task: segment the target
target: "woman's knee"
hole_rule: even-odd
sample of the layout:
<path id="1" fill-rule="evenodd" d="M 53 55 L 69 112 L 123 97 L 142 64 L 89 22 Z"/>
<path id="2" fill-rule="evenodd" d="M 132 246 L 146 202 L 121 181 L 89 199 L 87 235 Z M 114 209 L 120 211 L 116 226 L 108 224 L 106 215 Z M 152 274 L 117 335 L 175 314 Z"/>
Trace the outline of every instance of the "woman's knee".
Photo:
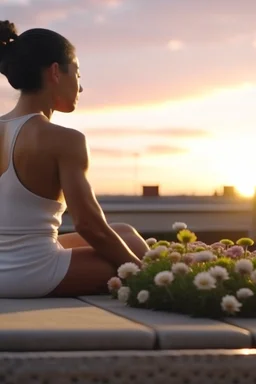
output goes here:
<path id="1" fill-rule="evenodd" d="M 111 222 L 110 227 L 119 234 L 138 234 L 137 230 L 133 227 L 130 225 L 126 223 L 112 223 Z"/>

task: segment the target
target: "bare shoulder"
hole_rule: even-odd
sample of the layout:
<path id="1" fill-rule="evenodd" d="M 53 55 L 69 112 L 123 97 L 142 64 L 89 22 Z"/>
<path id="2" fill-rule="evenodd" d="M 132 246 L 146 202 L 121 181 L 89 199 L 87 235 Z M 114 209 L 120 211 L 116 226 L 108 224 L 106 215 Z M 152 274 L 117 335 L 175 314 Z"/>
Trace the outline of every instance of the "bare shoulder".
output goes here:
<path id="1" fill-rule="evenodd" d="M 52 146 L 52 149 L 59 163 L 63 164 L 68 162 L 69 164 L 74 163 L 78 163 L 82 164 L 86 168 L 88 167 L 89 157 L 86 139 L 84 134 L 74 129 L 50 123 L 48 123 L 49 140 Z"/>
<path id="2" fill-rule="evenodd" d="M 77 140 L 79 141 L 84 140 L 85 142 L 85 135 L 77 130 L 72 128 L 70 128 L 52 123 L 49 121 L 45 119 L 41 119 L 40 125 L 44 128 L 47 128 L 48 134 L 53 136 L 52 137 L 58 136 L 57 137 L 63 139 L 65 144 L 66 139 L 67 141 L 71 140 L 72 142 Z"/>
<path id="3" fill-rule="evenodd" d="M 55 152 L 58 153 L 65 151 L 66 154 L 75 150 L 77 151 L 80 149 L 86 150 L 86 139 L 84 134 L 74 129 L 54 124 L 48 121 L 42 121 L 41 123 L 44 128 L 45 133 L 49 141 L 54 148 Z"/>

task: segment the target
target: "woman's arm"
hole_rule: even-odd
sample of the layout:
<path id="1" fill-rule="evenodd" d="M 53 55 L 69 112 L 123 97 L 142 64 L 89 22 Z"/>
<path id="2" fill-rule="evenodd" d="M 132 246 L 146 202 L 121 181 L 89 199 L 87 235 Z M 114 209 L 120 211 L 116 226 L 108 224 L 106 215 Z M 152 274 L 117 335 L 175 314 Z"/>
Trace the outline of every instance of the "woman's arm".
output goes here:
<path id="1" fill-rule="evenodd" d="M 81 133 L 72 129 L 65 129 L 58 141 L 58 149 L 57 158 L 60 181 L 66 201 L 69 213 L 71 215 L 76 231 L 101 255 L 112 264 L 117 267 L 126 262 L 133 262 L 140 266 L 140 260 L 129 248 L 126 244 L 108 224 L 91 186 L 86 176 L 89 162 L 85 136 Z"/>

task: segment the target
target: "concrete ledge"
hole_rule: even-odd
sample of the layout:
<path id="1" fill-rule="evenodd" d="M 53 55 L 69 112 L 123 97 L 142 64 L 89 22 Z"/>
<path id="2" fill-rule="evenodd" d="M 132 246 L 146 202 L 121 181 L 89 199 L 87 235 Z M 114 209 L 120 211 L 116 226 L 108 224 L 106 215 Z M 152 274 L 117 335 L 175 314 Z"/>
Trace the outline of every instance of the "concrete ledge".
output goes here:
<path id="1" fill-rule="evenodd" d="M 245 329 L 249 331 L 252 337 L 253 348 L 254 347 L 256 347 L 256 318 L 227 318 L 226 321 L 228 323 L 237 326 L 237 327 Z"/>
<path id="2" fill-rule="evenodd" d="M 240 326 L 229 325 L 224 322 L 207 319 L 197 318 L 192 318 L 188 316 L 171 313 L 132 308 L 124 305 L 117 300 L 113 300 L 110 296 L 84 296 L 81 300 L 118 315 L 137 322 L 154 329 L 157 335 L 158 345 L 159 349 L 190 349 L 237 348 L 250 348 L 252 345 L 252 337 L 249 331 Z"/>
<path id="3" fill-rule="evenodd" d="M 228 351 L 216 350 L 192 351 L 124 351 L 86 352 L 26 353 L 0 353 L 0 384 L 47 384 L 96 383 L 101 384 L 105 383 L 114 384 L 137 384 L 148 383 L 161 384 L 169 382 L 173 384 L 196 384 L 200 383 L 215 384 L 251 384 L 256 381 L 255 360 L 256 350 L 232 350 Z"/>
<path id="4" fill-rule="evenodd" d="M 81 300 L 64 298 L 58 299 L 25 299 L 21 300 L 11 299 L 0 299 L 0 351 L 30 351 L 83 350 L 107 350 L 154 349 L 155 335 L 154 331 L 147 327 L 82 302 Z"/>

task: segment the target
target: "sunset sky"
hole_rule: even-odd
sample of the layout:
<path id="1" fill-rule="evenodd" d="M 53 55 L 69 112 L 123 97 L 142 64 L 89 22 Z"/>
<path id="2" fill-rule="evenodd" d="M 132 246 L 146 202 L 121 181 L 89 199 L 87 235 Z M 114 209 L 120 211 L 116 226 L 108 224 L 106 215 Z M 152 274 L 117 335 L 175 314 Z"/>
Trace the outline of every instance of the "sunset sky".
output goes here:
<path id="1" fill-rule="evenodd" d="M 256 178 L 256 0 L 69 0 L 0 0 L 0 14 L 2 20 L 8 19 L 16 24 L 20 33 L 29 28 L 38 27 L 50 28 L 64 35 L 75 45 L 80 63 L 81 82 L 84 89 L 77 110 L 70 115 L 55 113 L 53 122 L 77 129 L 86 135 L 91 154 L 91 163 L 89 178 L 96 194 L 141 194 L 141 185 L 160 185 L 160 194 L 212 194 L 216 190 L 221 191 L 222 185 L 234 185 L 244 195 L 252 194 Z M 13 106 L 19 94 L 12 90 L 3 76 L 0 76 L 0 113 L 5 113 Z"/>

